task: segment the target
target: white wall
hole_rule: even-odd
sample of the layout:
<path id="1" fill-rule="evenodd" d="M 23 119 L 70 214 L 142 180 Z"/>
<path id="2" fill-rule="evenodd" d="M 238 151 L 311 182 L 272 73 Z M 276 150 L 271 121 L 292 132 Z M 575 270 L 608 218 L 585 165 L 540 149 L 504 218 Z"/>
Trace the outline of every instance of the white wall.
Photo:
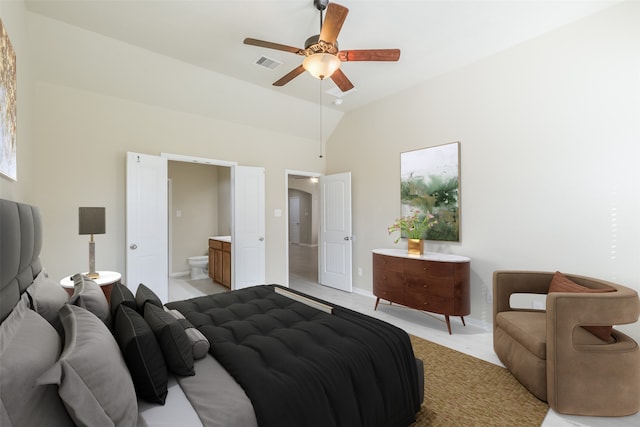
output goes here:
<path id="1" fill-rule="evenodd" d="M 395 246 L 386 229 L 400 213 L 399 153 L 455 141 L 461 142 L 461 241 L 457 243 L 427 242 L 428 250 L 471 256 L 472 317 L 491 321 L 491 306 L 484 297 L 491 288 L 492 272 L 497 269 L 529 269 L 556 270 L 599 277 L 640 289 L 640 100 L 640 2 L 627 2 L 546 35 L 347 115 L 336 130 L 327 149 L 327 173 L 352 170 L 354 226 L 354 271 L 362 266 L 365 276 L 354 275 L 354 287 L 372 290 L 371 249 Z M 640 337 L 640 325 L 631 328 L 636 339 Z"/>

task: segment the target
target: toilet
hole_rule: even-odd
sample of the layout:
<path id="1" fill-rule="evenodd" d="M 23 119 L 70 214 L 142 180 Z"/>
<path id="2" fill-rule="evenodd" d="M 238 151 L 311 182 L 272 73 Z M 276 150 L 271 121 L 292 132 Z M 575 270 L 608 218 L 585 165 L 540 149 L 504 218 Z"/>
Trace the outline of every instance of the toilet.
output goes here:
<path id="1" fill-rule="evenodd" d="M 194 280 L 199 279 L 204 279 L 209 277 L 207 273 L 208 269 L 208 256 L 196 256 L 188 258 L 188 263 L 191 268 L 190 279 Z"/>

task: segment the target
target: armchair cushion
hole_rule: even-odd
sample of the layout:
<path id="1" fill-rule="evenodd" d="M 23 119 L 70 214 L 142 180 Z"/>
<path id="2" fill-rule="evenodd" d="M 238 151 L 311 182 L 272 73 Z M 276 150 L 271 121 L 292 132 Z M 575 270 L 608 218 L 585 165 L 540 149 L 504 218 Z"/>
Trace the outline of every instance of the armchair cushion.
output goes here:
<path id="1" fill-rule="evenodd" d="M 613 292 L 615 289 L 603 288 L 591 288 L 585 287 L 574 282 L 561 273 L 557 271 L 553 275 L 549 289 L 549 293 L 556 292 L 583 292 L 592 293 Z M 612 325 L 603 325 L 601 326 L 583 326 L 583 328 L 602 340 L 607 342 L 611 342 L 615 341 L 612 335 Z"/>
<path id="2" fill-rule="evenodd" d="M 496 317 L 496 321 L 499 328 L 503 330 L 516 341 L 541 360 L 546 360 L 546 313 L 542 312 L 524 311 L 509 311 L 499 313 Z"/>

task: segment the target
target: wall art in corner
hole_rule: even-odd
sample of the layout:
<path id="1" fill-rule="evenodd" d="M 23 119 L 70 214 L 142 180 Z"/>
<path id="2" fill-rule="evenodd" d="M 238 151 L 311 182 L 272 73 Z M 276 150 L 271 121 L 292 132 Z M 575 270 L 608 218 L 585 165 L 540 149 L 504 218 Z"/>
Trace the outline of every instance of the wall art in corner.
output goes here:
<path id="1" fill-rule="evenodd" d="M 16 79 L 16 56 L 1 19 L 0 20 L 0 45 L 1 55 L 0 59 L 1 63 L 0 72 L 0 173 L 14 180 L 17 180 L 17 152 L 16 148 L 17 106 L 16 92 L 17 88 Z"/>
<path id="2" fill-rule="evenodd" d="M 419 215 L 432 214 L 438 222 L 425 233 L 424 239 L 439 241 L 460 241 L 460 142 L 455 142 L 447 144 L 401 153 L 401 211 L 403 216 L 411 215 L 413 210 L 419 210 Z"/>

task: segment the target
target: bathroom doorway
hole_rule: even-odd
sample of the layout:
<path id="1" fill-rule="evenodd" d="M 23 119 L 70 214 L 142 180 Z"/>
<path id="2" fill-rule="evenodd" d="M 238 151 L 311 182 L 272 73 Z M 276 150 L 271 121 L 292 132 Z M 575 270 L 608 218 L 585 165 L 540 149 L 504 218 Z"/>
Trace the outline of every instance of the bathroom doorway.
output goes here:
<path id="1" fill-rule="evenodd" d="M 318 284 L 318 222 L 319 216 L 318 173 L 294 171 L 287 171 L 287 219 L 288 225 L 287 230 L 288 240 L 288 272 L 289 286 L 293 286 L 297 283 L 307 283 Z"/>
<path id="2" fill-rule="evenodd" d="M 169 294 L 172 299 L 189 298 L 197 291 L 203 294 L 214 293 L 222 289 L 208 276 L 208 237 L 231 236 L 231 167 L 225 166 L 170 160 L 168 164 L 169 190 Z M 206 257 L 207 264 L 201 265 L 194 262 L 190 263 L 189 258 L 196 259 L 193 257 Z M 197 275 L 191 274 L 194 268 L 199 271 Z"/>

